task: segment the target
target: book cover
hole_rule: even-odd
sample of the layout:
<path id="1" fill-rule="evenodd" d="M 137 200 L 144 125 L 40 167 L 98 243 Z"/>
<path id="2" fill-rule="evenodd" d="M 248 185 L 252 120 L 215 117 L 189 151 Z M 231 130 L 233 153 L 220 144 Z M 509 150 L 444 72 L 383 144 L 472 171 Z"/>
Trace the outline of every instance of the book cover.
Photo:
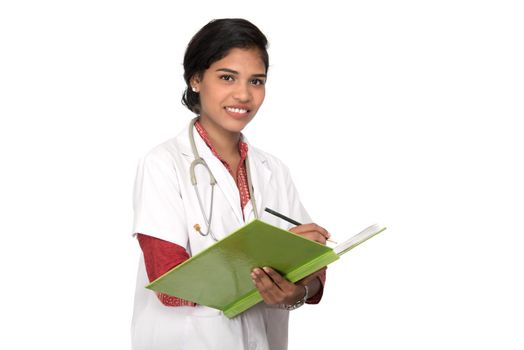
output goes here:
<path id="1" fill-rule="evenodd" d="M 273 268 L 290 281 L 295 282 L 317 271 L 335 260 L 339 259 L 339 255 L 331 248 L 258 220 L 254 220 L 166 273 L 145 287 L 152 290 L 174 296 L 223 311 L 226 316 L 232 318 L 263 300 L 251 281 L 250 273 L 254 268 L 268 266 Z"/>

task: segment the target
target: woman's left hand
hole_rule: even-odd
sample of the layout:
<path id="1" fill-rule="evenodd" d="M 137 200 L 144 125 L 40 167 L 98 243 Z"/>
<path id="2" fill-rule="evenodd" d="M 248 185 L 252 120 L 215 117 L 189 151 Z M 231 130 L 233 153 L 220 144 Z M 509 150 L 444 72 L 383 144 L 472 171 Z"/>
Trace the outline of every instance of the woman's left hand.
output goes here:
<path id="1" fill-rule="evenodd" d="M 274 305 L 281 304 L 291 305 L 302 299 L 305 295 L 305 288 L 300 284 L 295 284 L 287 280 L 274 270 L 268 267 L 256 268 L 252 271 L 251 276 L 254 283 L 266 304 Z"/>

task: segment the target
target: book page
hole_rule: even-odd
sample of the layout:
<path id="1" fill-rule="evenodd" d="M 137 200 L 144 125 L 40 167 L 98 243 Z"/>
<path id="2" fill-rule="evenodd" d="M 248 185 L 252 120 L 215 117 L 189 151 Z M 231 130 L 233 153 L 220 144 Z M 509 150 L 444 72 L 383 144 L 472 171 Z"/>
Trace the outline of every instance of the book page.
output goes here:
<path id="1" fill-rule="evenodd" d="M 377 224 L 373 224 L 375 225 L 370 226 L 346 241 L 339 244 L 333 248 L 334 252 L 340 256 L 350 250 L 372 237 L 386 229 Z"/>

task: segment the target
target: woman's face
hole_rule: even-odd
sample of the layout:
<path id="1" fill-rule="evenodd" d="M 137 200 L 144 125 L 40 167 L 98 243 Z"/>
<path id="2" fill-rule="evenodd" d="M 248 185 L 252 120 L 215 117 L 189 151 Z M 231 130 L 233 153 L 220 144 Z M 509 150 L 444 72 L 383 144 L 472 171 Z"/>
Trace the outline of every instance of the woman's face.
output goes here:
<path id="1" fill-rule="evenodd" d="M 201 122 L 210 127 L 216 128 L 234 133 L 239 133 L 253 118 L 264 100 L 265 94 L 266 68 L 257 49 L 244 49 L 234 48 L 223 58 L 215 62 L 206 70 L 202 76 L 192 79 L 192 86 L 196 88 L 200 95 L 200 114 Z"/>

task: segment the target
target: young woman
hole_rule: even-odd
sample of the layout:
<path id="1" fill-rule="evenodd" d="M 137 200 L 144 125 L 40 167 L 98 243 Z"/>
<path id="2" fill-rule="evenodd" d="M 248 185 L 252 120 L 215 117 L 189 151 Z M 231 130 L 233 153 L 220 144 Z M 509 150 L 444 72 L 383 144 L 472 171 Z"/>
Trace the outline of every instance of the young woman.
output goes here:
<path id="1" fill-rule="evenodd" d="M 282 220 L 264 212 L 263 208 L 268 207 L 303 222 L 312 222 L 301 203 L 286 166 L 278 159 L 251 146 L 241 132 L 256 114 L 263 102 L 268 69 L 267 39 L 253 23 L 240 19 L 223 19 L 210 22 L 199 31 L 189 43 L 184 59 L 185 79 L 187 86 L 182 101 L 196 116 L 178 136 L 154 148 L 141 160 L 138 168 L 134 197 L 135 218 L 133 231 L 143 252 L 139 267 L 132 330 L 133 349 L 287 349 L 288 310 L 305 303 L 318 303 L 322 295 L 325 272 L 316 273 L 295 284 L 288 281 L 269 267 L 256 268 L 250 277 L 265 301 L 230 320 L 219 311 L 168 295 L 158 294 L 144 288 L 149 282 L 257 217 L 267 222 L 324 244 L 330 233 L 313 223 L 294 227 Z"/>

